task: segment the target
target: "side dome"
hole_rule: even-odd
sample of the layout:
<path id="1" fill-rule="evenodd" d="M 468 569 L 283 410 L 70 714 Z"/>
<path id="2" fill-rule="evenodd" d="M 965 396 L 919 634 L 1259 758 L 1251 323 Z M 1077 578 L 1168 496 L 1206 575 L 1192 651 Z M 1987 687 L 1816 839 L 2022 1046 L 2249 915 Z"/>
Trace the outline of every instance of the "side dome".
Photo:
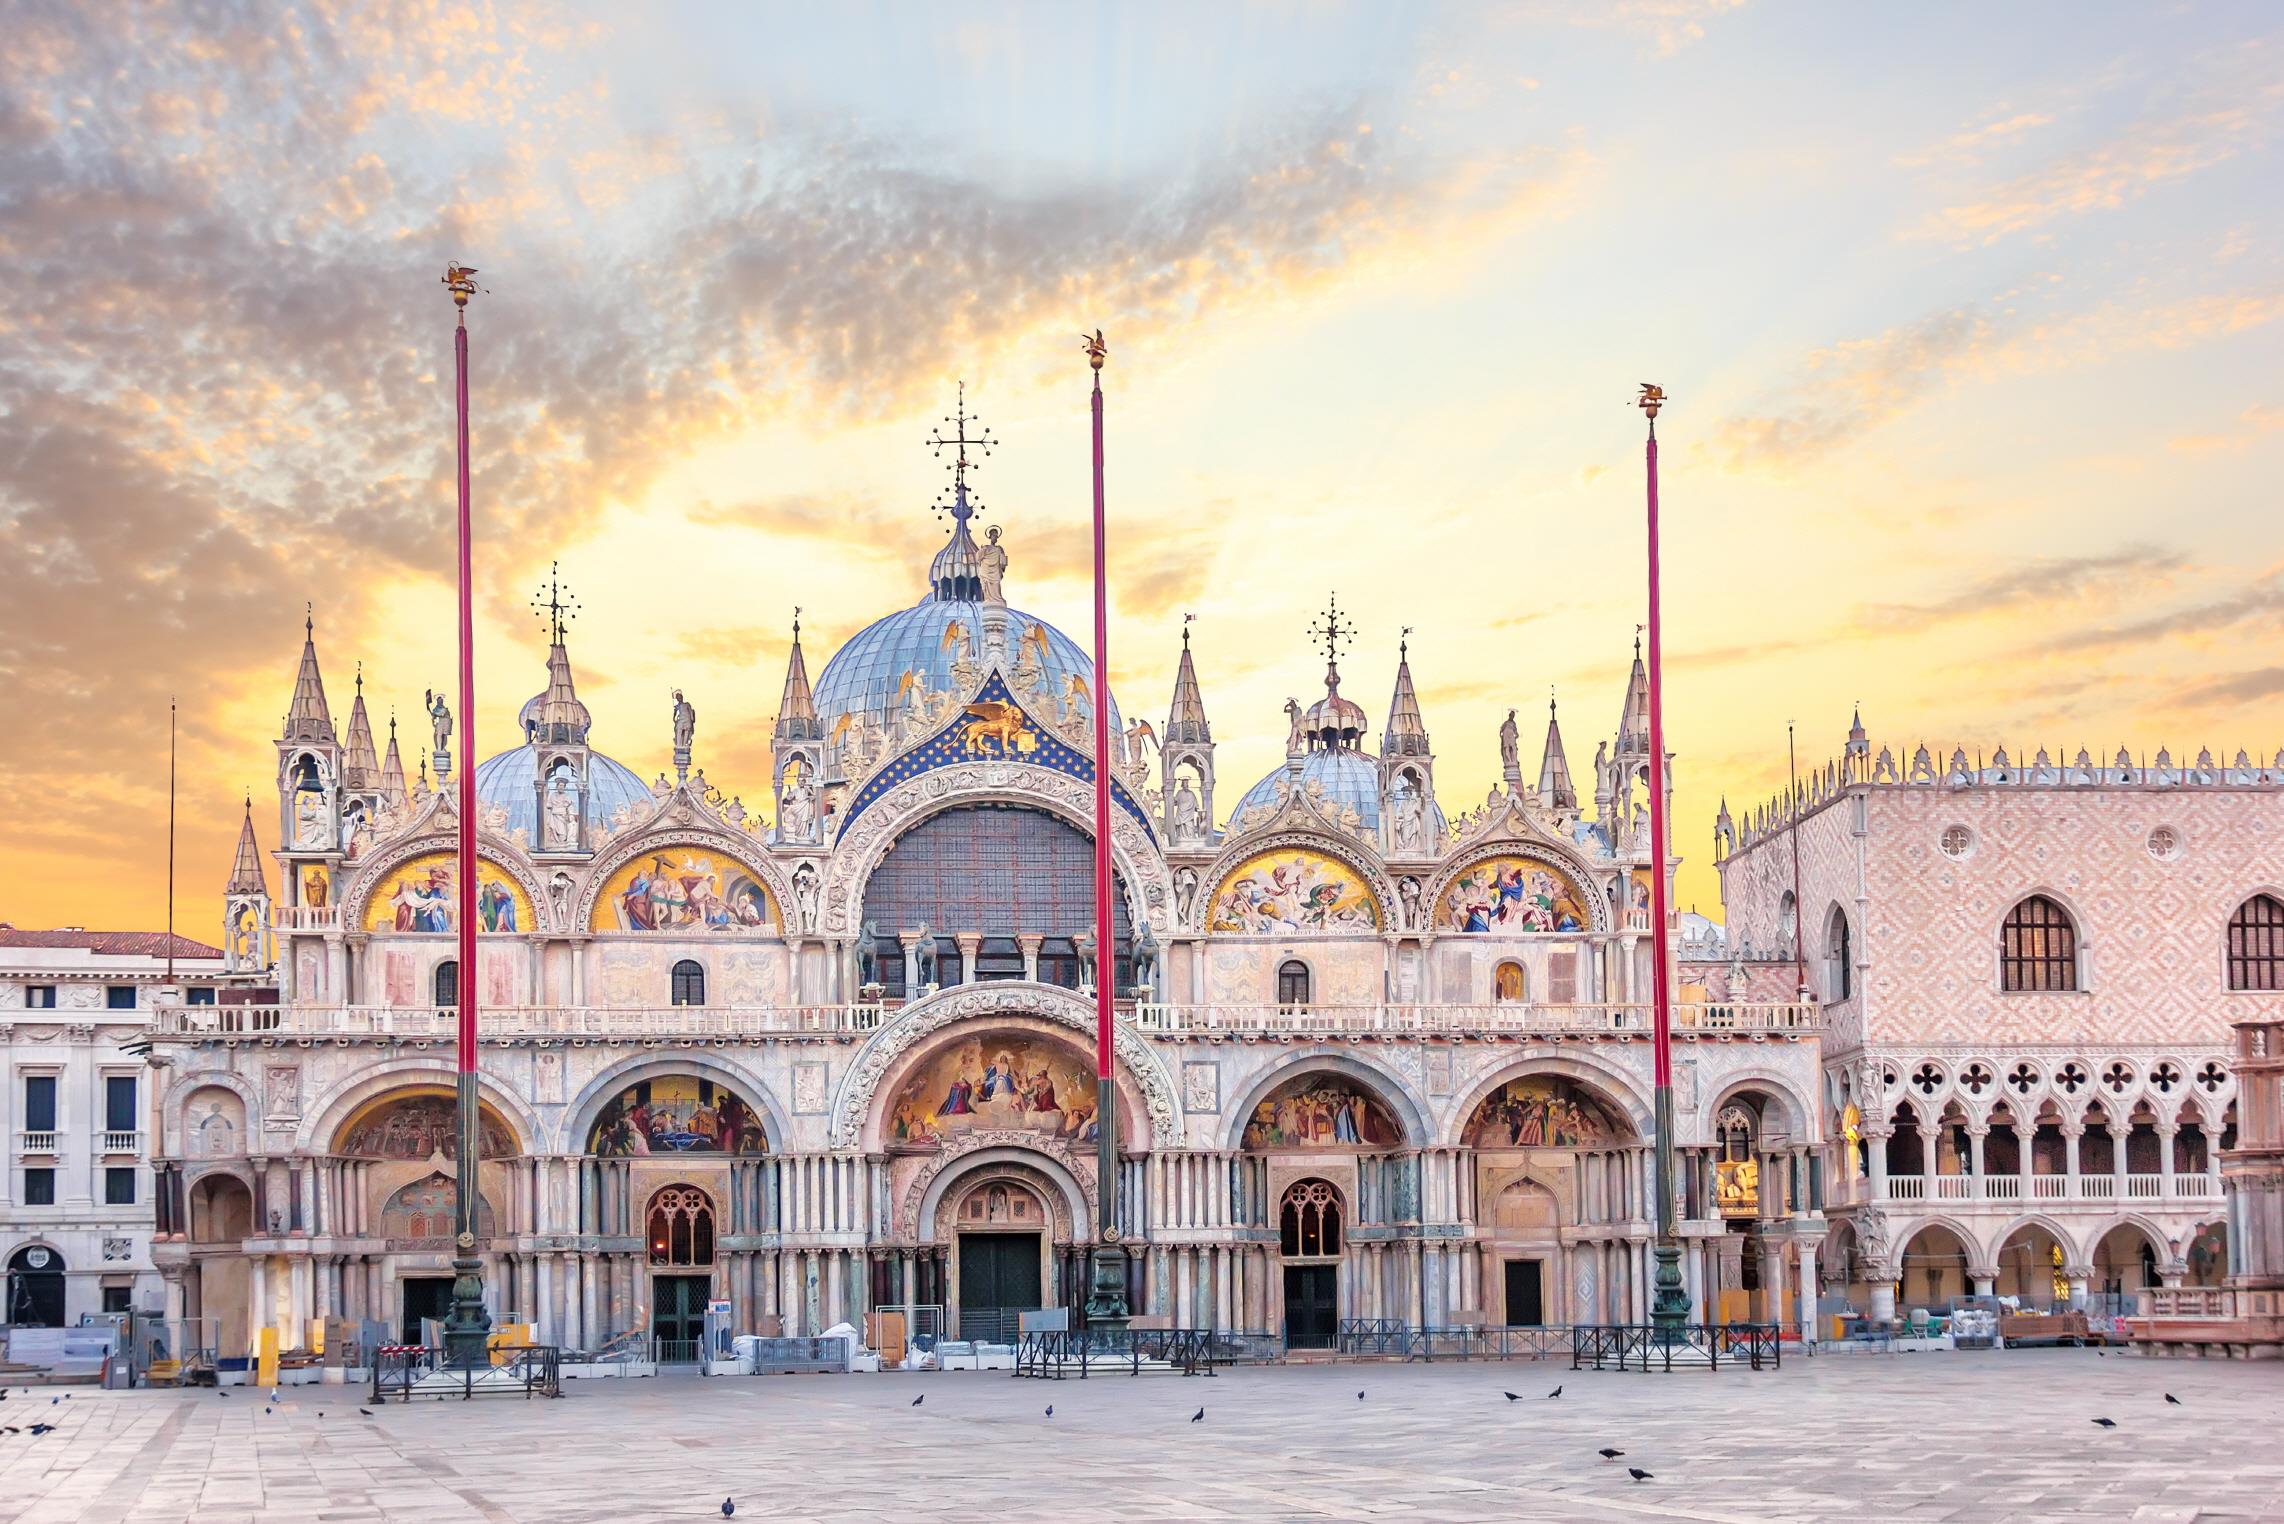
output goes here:
<path id="1" fill-rule="evenodd" d="M 1325 804 L 1355 810 L 1364 828 L 1377 832 L 1381 818 L 1378 770 L 1374 763 L 1359 753 L 1348 749 L 1328 749 L 1308 752 L 1302 760 L 1299 787 L 1306 793 L 1312 784 L 1320 786 Z M 1278 786 L 1289 778 L 1288 766 L 1280 764 L 1247 791 L 1230 817 L 1233 831 L 1248 811 L 1260 806 L 1276 807 Z M 1434 814 L 1433 823 L 1441 831 L 1441 813 Z"/>
<path id="2" fill-rule="evenodd" d="M 485 759 L 475 770 L 478 806 L 505 810 L 507 831 L 522 830 L 525 841 L 536 841 L 540 822 L 535 788 L 540 757 L 536 746 L 527 744 Z M 584 814 L 590 828 L 611 828 L 620 809 L 627 806 L 639 813 L 655 802 L 651 789 L 635 772 L 613 759 L 592 750 L 588 755 L 588 786 Z"/>
<path id="3" fill-rule="evenodd" d="M 873 622 L 842 645 L 828 661 L 813 689 L 813 703 L 828 742 L 826 774 L 833 779 L 848 776 L 840 752 L 851 732 L 868 726 L 893 736 L 915 690 L 954 691 L 954 665 L 981 660 L 985 604 L 965 599 L 932 598 Z M 1039 718 L 1053 720 L 1065 710 L 1073 693 L 1092 694 L 1093 660 L 1079 645 L 1035 615 L 1006 607 L 1008 660 L 1017 673 L 1035 664 L 1050 709 Z M 1109 704 L 1109 721 L 1115 731 L 1123 727 L 1114 699 Z"/>

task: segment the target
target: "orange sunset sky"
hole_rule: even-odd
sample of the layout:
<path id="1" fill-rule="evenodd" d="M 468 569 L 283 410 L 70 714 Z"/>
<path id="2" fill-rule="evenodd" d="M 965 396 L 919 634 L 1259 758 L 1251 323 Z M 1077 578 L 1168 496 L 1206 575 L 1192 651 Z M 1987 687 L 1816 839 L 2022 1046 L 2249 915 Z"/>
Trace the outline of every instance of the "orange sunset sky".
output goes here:
<path id="1" fill-rule="evenodd" d="M 22 927 L 163 925 L 168 696 L 181 702 L 179 928 L 212 942 L 244 792 L 274 847 L 276 736 L 309 603 L 338 723 L 360 661 L 373 714 L 424 746 L 421 691 L 452 683 L 450 306 L 436 279 L 457 258 L 491 288 L 473 307 L 482 748 L 505 749 L 546 654 L 528 601 L 555 561 L 583 605 L 569 644 L 598 747 L 649 777 L 668 764 L 670 688 L 698 708 L 698 765 L 754 806 L 797 604 L 814 674 L 846 635 L 919 597 L 944 469 L 923 445 L 961 381 L 1000 443 L 977 485 L 1011 552 L 1008 597 L 1084 641 L 1088 628 L 1086 384 L 1080 329 L 1107 330 L 1113 683 L 1122 708 L 1163 721 L 1185 611 L 1218 741 L 1221 809 L 1282 757 L 1284 699 L 1322 691 L 1305 628 L 1333 591 L 1359 624 L 1344 689 L 1381 722 L 1404 626 L 1450 813 L 1481 802 L 1513 707 L 1532 778 L 1550 688 L 1578 771 L 1614 728 L 1643 588 L 1639 380 L 1663 383 L 1669 693 L 1683 903 L 1717 914 L 1711 818 L 1780 786 L 1791 719 L 1807 766 L 1835 750 L 1858 700 L 1876 744 L 2274 754 L 2283 741 L 2284 184 L 2284 16 L 2263 4 L 1835 6 L 1718 0 L 1426 5 L 571 6 L 403 4 L 17 5 L 0 60 L 0 778 L 0 917 Z"/>

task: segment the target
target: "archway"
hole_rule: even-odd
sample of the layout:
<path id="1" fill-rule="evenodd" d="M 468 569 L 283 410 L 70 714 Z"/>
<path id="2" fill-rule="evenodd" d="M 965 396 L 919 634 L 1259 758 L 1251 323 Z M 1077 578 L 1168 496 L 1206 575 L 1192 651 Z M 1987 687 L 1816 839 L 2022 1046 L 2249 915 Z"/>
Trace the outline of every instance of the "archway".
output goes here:
<path id="1" fill-rule="evenodd" d="M 1635 1262 L 1620 1226 L 1638 1211 L 1638 1138 L 1621 1104 L 1600 1088 L 1562 1073 L 1534 1070 L 1507 1077 L 1480 1095 L 1457 1138 L 1468 1150 L 1484 1240 L 1462 1275 L 1476 1284 L 1468 1305 L 1482 1307 L 1486 1318 L 1514 1325 L 1621 1320 L 1630 1315 Z"/>
<path id="2" fill-rule="evenodd" d="M 1329 1181 L 1314 1175 L 1294 1181 L 1282 1194 L 1279 1207 L 1279 1248 L 1282 1264 L 1286 1346 L 1295 1349 L 1330 1349 L 1337 1343 L 1340 1296 L 1339 1275 L 1344 1246 L 1345 1209 L 1339 1190 Z"/>
<path id="3" fill-rule="evenodd" d="M 1053 1216 L 1044 1198 L 1027 1182 L 1006 1171 L 982 1170 L 948 1205 L 946 1226 L 951 1245 L 952 1290 L 959 1338 L 1013 1344 L 1020 1338 L 1022 1314 L 1047 1307 L 1053 1282 Z"/>
<path id="4" fill-rule="evenodd" d="M 1899 1299 L 1905 1309 L 1942 1310 L 1971 1293 L 1967 1242 L 1955 1231 L 1942 1224 L 1931 1224 L 1921 1228 L 1905 1245 L 1901 1259 Z"/>
<path id="5" fill-rule="evenodd" d="M 2123 1309 L 2133 1311 L 2132 1298 L 2141 1290 L 2157 1288 L 2161 1283 L 2161 1267 L 2165 1259 L 2164 1245 L 2138 1224 L 2128 1222 L 2114 1225 L 2098 1241 L 2092 1259 L 2092 1290 L 2102 1295 L 2124 1299 Z"/>
<path id="6" fill-rule="evenodd" d="M 35 1244 L 19 1248 L 8 1260 L 6 1305 L 8 1324 L 19 1327 L 58 1328 L 66 1324 L 65 1263 L 60 1253 L 47 1246 Z"/>
<path id="7" fill-rule="evenodd" d="M 2029 1222 L 2018 1227 L 2004 1240 L 1997 1257 L 1995 1291 L 2000 1297 L 2016 1297 L 2024 1307 L 2047 1308 L 2067 1303 L 2070 1295 L 2064 1246 L 2053 1232 L 2041 1223 Z"/>
<path id="8" fill-rule="evenodd" d="M 717 1221 L 712 1196 L 694 1184 L 675 1182 L 652 1193 L 645 1214 L 645 1238 L 651 1290 L 651 1330 L 658 1359 L 663 1363 L 694 1364 L 702 1352 L 705 1314 L 712 1295 Z"/>
<path id="9" fill-rule="evenodd" d="M 217 1349 L 231 1354 L 244 1351 L 251 1333 L 251 1263 L 239 1251 L 242 1241 L 254 1233 L 252 1195 L 246 1182 L 227 1172 L 210 1172 L 192 1181 L 186 1199 L 192 1270 L 187 1279 L 189 1310 L 195 1316 L 212 1320 Z"/>

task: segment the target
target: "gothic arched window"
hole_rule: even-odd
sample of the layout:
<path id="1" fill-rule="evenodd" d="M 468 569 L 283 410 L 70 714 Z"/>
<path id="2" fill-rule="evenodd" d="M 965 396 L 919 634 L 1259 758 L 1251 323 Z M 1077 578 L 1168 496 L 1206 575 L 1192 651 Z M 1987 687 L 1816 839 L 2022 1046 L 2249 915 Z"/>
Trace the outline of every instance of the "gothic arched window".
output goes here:
<path id="1" fill-rule="evenodd" d="M 1339 1195 L 1327 1181 L 1311 1177 L 1294 1183 L 1284 1194 L 1280 1214 L 1280 1249 L 1285 1257 L 1329 1257 L 1341 1253 L 1341 1208 Z"/>
<path id="2" fill-rule="evenodd" d="M 1277 966 L 1277 1005 L 1307 1005 L 1309 1001 L 1309 966 L 1297 958 L 1288 958 Z"/>
<path id="3" fill-rule="evenodd" d="M 459 964 L 457 960 L 447 959 L 438 963 L 434 969 L 432 992 L 434 1004 L 441 1008 L 456 1008 L 459 1002 Z"/>
<path id="4" fill-rule="evenodd" d="M 1852 994 L 1852 960 L 1849 923 L 1845 910 L 1834 904 L 1829 921 L 1827 939 L 1827 971 L 1826 986 L 1829 1000 L 1846 1001 Z"/>
<path id="5" fill-rule="evenodd" d="M 2078 989 L 2076 926 L 2065 909 L 2047 896 L 2033 894 L 2010 909 L 2002 926 L 2001 960 L 2002 988 L 2009 992 L 2066 992 Z"/>
<path id="6" fill-rule="evenodd" d="M 2233 991 L 2284 991 L 2284 903 L 2269 895 L 2259 894 L 2244 902 L 2230 917 L 2227 933 L 2228 988 Z"/>
<path id="7" fill-rule="evenodd" d="M 695 1187 L 679 1185 L 663 1188 L 652 1198 L 647 1224 L 648 1258 L 653 1265 L 690 1266 L 710 1266 L 714 1257 L 714 1214 L 709 1197 Z"/>
<path id="8" fill-rule="evenodd" d="M 705 970 L 696 960 L 684 959 L 673 965 L 670 976 L 671 986 L 671 1003 L 676 1006 L 701 1006 L 706 1003 Z"/>

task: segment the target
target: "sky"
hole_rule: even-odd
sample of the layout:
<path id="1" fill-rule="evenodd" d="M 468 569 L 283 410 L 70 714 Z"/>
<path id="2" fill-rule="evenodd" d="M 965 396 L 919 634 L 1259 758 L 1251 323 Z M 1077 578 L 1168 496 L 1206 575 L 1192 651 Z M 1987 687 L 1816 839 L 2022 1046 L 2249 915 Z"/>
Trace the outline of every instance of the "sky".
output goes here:
<path id="1" fill-rule="evenodd" d="M 343 728 L 359 663 L 377 727 L 397 713 L 414 750 L 423 690 L 453 682 L 450 259 L 482 272 L 471 314 L 482 750 L 504 749 L 546 656 L 529 600 L 555 563 L 582 604 L 569 644 L 598 747 L 649 777 L 668 763 L 672 687 L 698 709 L 697 763 L 749 805 L 767 793 L 767 740 L 797 605 L 813 675 L 841 639 L 920 596 L 944 467 L 923 445 L 961 384 L 1000 444 L 976 484 L 1010 551 L 1009 599 L 1084 640 L 1090 623 L 1086 329 L 1106 331 L 1112 677 L 1122 709 L 1163 719 L 1185 613 L 1216 738 L 1222 810 L 1282 758 L 1284 700 L 1322 692 L 1306 629 L 1334 593 L 1359 630 L 1341 670 L 1378 730 L 1405 629 L 1447 811 L 1477 805 L 1498 774 L 1497 727 L 1517 708 L 1531 777 L 1551 692 L 1578 772 L 1614 728 L 1646 588 L 1639 381 L 1662 383 L 1664 610 L 1682 904 L 1717 914 L 1711 820 L 1782 785 L 1791 722 L 1806 766 L 1835 752 L 1858 703 L 1875 744 L 2273 754 L 2284 742 L 2284 522 L 2273 487 L 2284 461 L 2284 14 L 2265 4 L 1836 6 L 1744 0 L 1401 4 L 619 5 L 13 2 L 0 77 L 0 919 L 31 927 L 164 925 L 169 697 L 179 705 L 178 927 L 212 941 L 244 795 L 273 848 L 278 735 L 308 609 Z"/>

